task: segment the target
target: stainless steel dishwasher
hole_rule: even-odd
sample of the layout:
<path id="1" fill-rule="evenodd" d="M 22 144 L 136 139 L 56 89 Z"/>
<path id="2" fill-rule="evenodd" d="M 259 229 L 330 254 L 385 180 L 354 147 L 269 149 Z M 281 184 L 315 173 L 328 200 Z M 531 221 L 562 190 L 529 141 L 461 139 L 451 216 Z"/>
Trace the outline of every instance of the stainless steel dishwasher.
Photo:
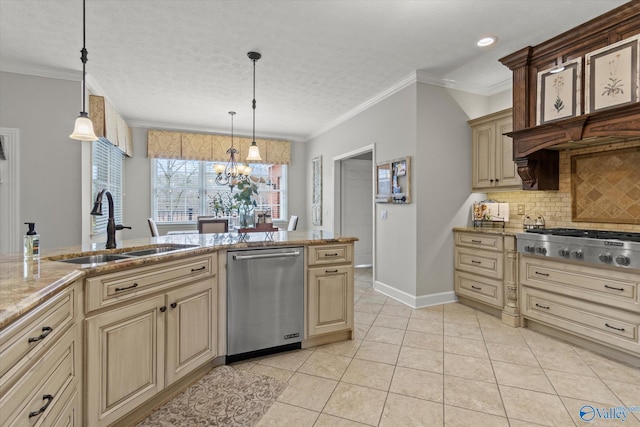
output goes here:
<path id="1" fill-rule="evenodd" d="M 227 363 L 276 352 L 299 348 L 303 337 L 304 319 L 304 247 L 269 248 L 268 249 L 235 250 L 227 252 Z"/>

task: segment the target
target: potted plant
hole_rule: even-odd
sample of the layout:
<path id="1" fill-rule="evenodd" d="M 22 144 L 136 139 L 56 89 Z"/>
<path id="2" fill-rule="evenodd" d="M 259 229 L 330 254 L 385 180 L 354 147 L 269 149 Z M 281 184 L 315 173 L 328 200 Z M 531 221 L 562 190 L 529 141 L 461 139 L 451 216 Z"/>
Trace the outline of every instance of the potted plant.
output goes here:
<path id="1" fill-rule="evenodd" d="M 248 181 L 242 181 L 237 184 L 238 192 L 234 194 L 234 198 L 238 203 L 238 207 L 240 223 L 240 227 L 246 228 L 247 227 L 255 227 L 255 208 L 257 204 L 253 196 L 258 194 L 258 188 L 255 182 Z"/>

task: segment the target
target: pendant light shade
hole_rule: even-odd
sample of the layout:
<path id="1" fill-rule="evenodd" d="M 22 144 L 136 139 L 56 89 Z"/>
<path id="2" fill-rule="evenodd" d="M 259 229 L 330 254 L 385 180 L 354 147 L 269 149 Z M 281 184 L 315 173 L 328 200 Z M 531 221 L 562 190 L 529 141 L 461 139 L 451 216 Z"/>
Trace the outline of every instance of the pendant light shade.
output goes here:
<path id="1" fill-rule="evenodd" d="M 261 58 L 261 54 L 256 52 L 250 52 L 246 55 L 252 60 L 253 64 L 253 98 L 252 102 L 253 116 L 253 137 L 251 145 L 249 149 L 248 155 L 246 158 L 247 161 L 262 161 L 260 156 L 259 149 L 256 143 L 255 138 L 255 111 L 256 107 L 255 90 L 255 67 L 256 61 Z"/>
<path id="2" fill-rule="evenodd" d="M 92 122 L 88 117 L 87 112 L 81 112 L 79 117 L 76 119 L 74 128 L 73 132 L 69 137 L 76 140 L 87 141 L 93 141 L 99 139 L 95 134 Z"/>
<path id="3" fill-rule="evenodd" d="M 93 125 L 87 114 L 85 105 L 86 97 L 86 69 L 85 71 L 88 53 L 86 49 L 86 0 L 83 0 L 83 46 L 81 50 L 81 60 L 83 65 L 82 76 L 82 110 L 75 123 L 74 129 L 70 137 L 72 139 L 84 141 L 94 141 L 98 139 L 94 131 Z"/>

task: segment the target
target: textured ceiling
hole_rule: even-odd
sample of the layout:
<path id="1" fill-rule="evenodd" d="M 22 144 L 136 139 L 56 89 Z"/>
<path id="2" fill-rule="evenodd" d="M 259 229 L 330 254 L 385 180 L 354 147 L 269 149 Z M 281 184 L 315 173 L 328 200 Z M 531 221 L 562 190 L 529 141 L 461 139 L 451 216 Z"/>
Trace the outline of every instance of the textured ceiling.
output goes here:
<path id="1" fill-rule="evenodd" d="M 89 85 L 108 99 L 130 124 L 188 130 L 228 132 L 230 125 L 228 110 L 237 111 L 234 123 L 237 134 L 251 134 L 252 64 L 245 54 L 253 50 L 264 54 L 256 65 L 256 136 L 304 140 L 336 123 L 359 107 L 418 71 L 449 85 L 485 95 L 507 87 L 511 73 L 497 59 L 529 45 L 535 45 L 626 2 L 621 0 L 471 0 L 357 1 L 291 0 L 287 1 L 147 0 L 87 0 L 87 70 Z M 0 70 L 55 76 L 77 76 L 82 67 L 78 54 L 82 44 L 82 2 L 78 0 L 0 0 Z M 498 35 L 498 44 L 488 48 L 477 48 L 474 41 L 486 34 Z"/>

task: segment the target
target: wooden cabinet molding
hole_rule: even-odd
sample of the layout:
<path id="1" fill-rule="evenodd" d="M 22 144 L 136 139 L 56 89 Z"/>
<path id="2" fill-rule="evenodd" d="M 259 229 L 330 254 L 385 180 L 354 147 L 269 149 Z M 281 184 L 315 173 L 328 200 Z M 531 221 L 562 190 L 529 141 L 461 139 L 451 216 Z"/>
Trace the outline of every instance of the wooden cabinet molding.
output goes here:
<path id="1" fill-rule="evenodd" d="M 590 143 L 596 144 L 610 142 L 612 138 L 618 139 L 640 137 L 640 104 L 633 104 L 599 111 L 542 125 L 536 127 L 537 77 L 539 72 L 573 59 L 580 58 L 593 51 L 640 33 L 640 2 L 632 1 L 534 47 L 528 46 L 499 60 L 513 71 L 513 127 L 514 159 L 518 164 L 518 171 L 523 181 L 523 190 L 558 190 L 558 168 L 557 153 L 554 155 L 546 153 L 548 148 L 559 148 L 558 144 L 594 138 Z M 585 82 L 583 66 L 580 93 L 582 106 L 584 106 Z M 531 157 L 536 153 L 542 153 L 535 158 Z"/>

